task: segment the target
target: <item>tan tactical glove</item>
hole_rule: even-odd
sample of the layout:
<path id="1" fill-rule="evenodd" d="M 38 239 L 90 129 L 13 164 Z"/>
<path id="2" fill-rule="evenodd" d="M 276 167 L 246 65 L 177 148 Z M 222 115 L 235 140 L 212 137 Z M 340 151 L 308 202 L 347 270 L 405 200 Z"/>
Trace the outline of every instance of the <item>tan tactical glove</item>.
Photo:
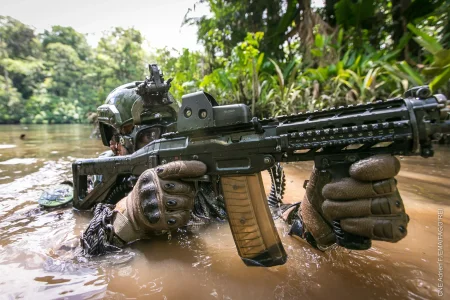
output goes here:
<path id="1" fill-rule="evenodd" d="M 309 242 L 316 243 L 319 247 L 328 246 L 334 243 L 336 239 L 330 223 L 334 220 L 341 220 L 340 224 L 344 231 L 371 239 L 392 242 L 397 242 L 406 236 L 407 230 L 408 216 L 405 212 L 403 202 L 396 187 L 396 182 L 393 177 L 399 173 L 401 163 L 394 157 L 390 155 L 378 155 L 353 163 L 349 170 L 350 176 L 333 182 L 330 172 L 314 169 L 306 189 L 305 197 L 298 214 L 303 220 L 303 234 L 310 235 Z"/>
<path id="2" fill-rule="evenodd" d="M 187 178 L 203 176 L 206 172 L 206 165 L 198 161 L 177 161 L 160 166 L 155 169 L 150 169 L 141 174 L 130 194 L 116 205 L 116 215 L 113 224 L 115 234 L 123 244 L 129 243 L 139 239 L 147 238 L 153 234 L 158 234 L 165 233 L 186 225 L 189 220 L 194 201 L 195 192 L 193 184 L 183 181 L 177 180 Z M 117 240 L 114 244 L 120 244 Z"/>

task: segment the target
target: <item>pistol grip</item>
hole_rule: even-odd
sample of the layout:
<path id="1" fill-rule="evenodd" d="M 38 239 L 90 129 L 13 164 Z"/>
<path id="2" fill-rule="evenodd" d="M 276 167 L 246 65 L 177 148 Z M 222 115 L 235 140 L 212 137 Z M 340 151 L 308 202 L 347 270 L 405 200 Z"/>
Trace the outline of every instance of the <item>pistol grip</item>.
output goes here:
<path id="1" fill-rule="evenodd" d="M 230 226 L 232 233 L 239 255 L 247 266 L 262 266 L 267 267 L 284 264 L 287 260 L 287 256 L 280 239 L 270 212 L 260 173 L 249 175 L 241 175 L 225 176 L 221 177 L 221 184 Z"/>

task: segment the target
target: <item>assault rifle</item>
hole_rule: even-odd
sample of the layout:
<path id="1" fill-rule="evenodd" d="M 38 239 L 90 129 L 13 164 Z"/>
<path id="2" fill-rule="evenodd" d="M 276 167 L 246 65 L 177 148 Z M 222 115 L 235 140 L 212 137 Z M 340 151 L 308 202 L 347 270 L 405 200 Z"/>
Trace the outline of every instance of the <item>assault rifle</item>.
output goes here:
<path id="1" fill-rule="evenodd" d="M 147 169 L 176 160 L 199 160 L 207 165 L 207 174 L 212 182 L 219 182 L 221 195 L 224 199 L 231 229 L 238 252 L 247 266 L 271 266 L 285 264 L 287 257 L 268 207 L 260 173 L 279 162 L 314 161 L 316 168 L 330 171 L 335 180 L 348 175 L 349 165 L 361 159 L 377 154 L 433 156 L 432 141 L 439 138 L 441 134 L 450 131 L 448 102 L 444 95 L 432 95 L 426 85 L 408 90 L 405 97 L 328 109 L 260 120 L 252 117 L 249 108 L 242 104 L 218 106 L 212 96 L 201 91 L 183 96 L 177 122 L 177 132 L 166 134 L 130 155 L 125 156 L 78 160 L 73 164 L 74 194 L 74 206 L 80 208 L 90 208 L 96 203 L 104 201 L 120 176 L 129 175 L 138 176 Z M 342 231 L 337 220 L 333 223 L 337 244 L 350 249 L 367 249 L 371 247 L 371 240 Z M 101 175 L 101 182 L 88 192 L 88 175 Z"/>

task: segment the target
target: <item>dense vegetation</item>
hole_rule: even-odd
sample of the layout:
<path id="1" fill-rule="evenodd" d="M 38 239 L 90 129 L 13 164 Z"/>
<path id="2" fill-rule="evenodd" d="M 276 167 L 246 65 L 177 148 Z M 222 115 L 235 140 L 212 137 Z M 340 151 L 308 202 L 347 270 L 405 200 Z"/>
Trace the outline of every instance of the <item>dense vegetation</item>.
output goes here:
<path id="1" fill-rule="evenodd" d="M 34 29 L 10 17 L 0 16 L 0 123 L 59 123 L 84 122 L 88 113 L 94 111 L 112 89 L 126 82 L 143 79 L 146 71 L 144 63 L 157 61 L 169 77 L 174 77 L 172 92 L 179 101 L 184 93 L 202 89 L 214 94 L 220 103 L 242 102 L 250 105 L 257 115 L 285 114 L 303 110 L 397 96 L 413 85 L 429 84 L 434 92 L 450 92 L 450 2 L 445 0 L 326 0 L 321 8 L 311 7 L 311 0 L 200 0 L 209 4 L 211 15 L 193 19 L 188 11 L 183 24 L 198 26 L 198 41 L 204 45 L 205 52 L 195 52 L 185 49 L 180 52 L 165 48 L 148 53 L 143 49 L 144 37 L 135 29 L 114 28 L 103 36 L 95 49 L 88 44 L 84 35 L 69 27 L 53 26 L 51 30 L 37 34 Z"/>

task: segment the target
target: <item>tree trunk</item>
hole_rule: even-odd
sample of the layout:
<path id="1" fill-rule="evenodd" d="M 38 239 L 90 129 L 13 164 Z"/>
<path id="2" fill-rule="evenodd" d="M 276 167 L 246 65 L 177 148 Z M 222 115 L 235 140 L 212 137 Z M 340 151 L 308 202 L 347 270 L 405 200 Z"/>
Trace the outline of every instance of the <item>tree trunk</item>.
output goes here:
<path id="1" fill-rule="evenodd" d="M 281 2 L 277 1 L 267 1 L 267 13 L 266 34 L 263 45 L 262 49 L 263 51 L 278 59 L 282 58 L 282 51 L 280 51 L 279 46 L 283 44 L 285 40 L 285 32 L 278 32 L 280 20 L 281 20 L 280 12 L 281 10 Z"/>
<path id="2" fill-rule="evenodd" d="M 442 45 L 445 49 L 449 49 L 450 47 L 450 4 L 447 4 L 446 15 L 445 26 L 444 24 L 443 35 L 441 41 L 440 41 Z"/>
<path id="3" fill-rule="evenodd" d="M 9 76 L 8 72 L 6 68 L 3 68 L 4 72 L 5 84 L 5 89 L 8 95 L 9 95 Z"/>
<path id="4" fill-rule="evenodd" d="M 399 44 L 402 37 L 409 32 L 407 28 L 407 24 L 414 20 L 408 20 L 405 15 L 405 12 L 411 3 L 411 0 L 391 0 L 392 6 L 392 17 L 393 21 L 392 28 L 393 26 L 392 37 L 394 42 L 394 46 Z M 409 63 L 415 65 L 416 63 L 412 59 L 412 57 L 418 58 L 420 54 L 420 46 L 411 38 L 406 45 L 403 52 L 401 53 L 399 58 L 402 60 L 405 60 Z"/>
<path id="5" fill-rule="evenodd" d="M 325 0 L 325 19 L 328 24 L 332 27 L 334 27 L 336 26 L 335 7 L 334 7 L 338 0 Z"/>

